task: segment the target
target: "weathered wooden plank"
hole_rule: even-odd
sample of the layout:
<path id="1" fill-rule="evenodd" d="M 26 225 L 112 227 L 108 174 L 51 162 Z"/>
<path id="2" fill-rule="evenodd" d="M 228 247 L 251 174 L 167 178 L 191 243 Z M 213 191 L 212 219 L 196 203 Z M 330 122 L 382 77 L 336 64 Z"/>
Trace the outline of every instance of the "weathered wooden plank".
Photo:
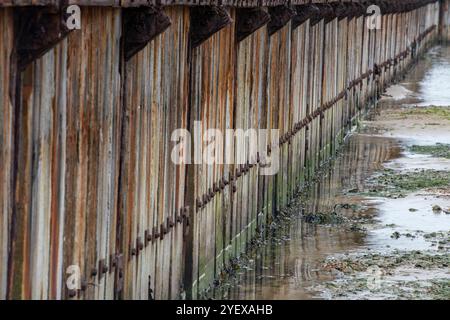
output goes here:
<path id="1" fill-rule="evenodd" d="M 13 14 L 12 9 L 0 9 L 0 28 L 2 31 L 0 35 L 0 129 L 0 163 L 3 163 L 0 167 L 0 299 L 6 299 L 7 295 L 8 273 L 8 264 L 10 261 L 8 254 L 8 245 L 11 235 L 10 231 L 13 200 L 13 194 L 11 191 L 11 176 L 13 169 L 13 160 L 14 116 L 14 100 L 11 100 L 11 91 L 14 92 L 14 88 L 9 86 L 12 85 L 11 80 L 14 76 L 14 71 L 10 67 L 10 54 L 13 48 Z"/>
<path id="2" fill-rule="evenodd" d="M 124 177 L 122 189 L 125 194 L 135 194 L 123 200 L 129 219 L 134 219 L 134 227 L 125 238 L 130 247 L 135 248 L 134 241 L 139 238 L 145 240 L 145 231 L 150 234 L 159 229 L 162 223 L 167 229 L 167 218 L 174 222 L 176 217 L 184 205 L 184 165 L 175 166 L 171 159 L 171 133 L 178 128 L 185 128 L 187 119 L 187 66 L 184 58 L 187 54 L 187 29 L 189 24 L 188 9 L 178 8 L 169 8 L 165 10 L 174 25 L 165 33 L 159 36 L 127 64 L 126 107 L 127 112 L 134 116 L 127 121 L 124 140 L 130 143 L 127 154 L 137 154 L 128 160 L 124 159 L 123 168 L 127 168 Z M 182 231 L 158 236 L 163 239 L 150 244 L 141 252 L 132 257 L 139 263 L 131 262 L 129 272 L 131 285 L 128 289 L 127 296 L 139 299 L 148 299 L 148 276 L 151 276 L 151 288 L 154 292 L 154 298 L 178 298 L 182 285 L 181 250 L 183 245 L 182 228 L 178 227 Z M 153 137 L 149 141 L 146 137 Z M 136 182 L 130 183 L 130 179 Z"/>
<path id="3" fill-rule="evenodd" d="M 200 141 L 206 130 L 210 128 L 233 128 L 234 70 L 234 37 L 235 31 L 234 26 L 228 26 L 212 36 L 202 44 L 193 50 L 192 57 L 191 104 L 191 122 L 201 121 L 201 130 L 196 138 Z M 217 222 L 221 220 L 223 215 L 221 206 L 214 206 L 215 200 L 209 196 L 218 178 L 226 173 L 227 169 L 222 170 L 219 164 L 208 164 L 203 161 L 201 165 L 193 165 L 194 176 L 195 198 L 199 201 L 204 203 L 197 211 L 194 218 L 193 243 L 193 257 L 197 258 L 192 265 L 193 281 L 192 296 L 196 297 L 204 291 L 212 281 L 215 275 L 214 262 L 216 254 L 220 252 L 225 244 L 216 243 L 216 234 L 224 231 L 216 229 Z M 231 17 L 234 18 L 234 11 L 230 11 Z M 207 145 L 204 141 L 203 151 Z M 233 151 L 223 149 L 227 152 Z"/>

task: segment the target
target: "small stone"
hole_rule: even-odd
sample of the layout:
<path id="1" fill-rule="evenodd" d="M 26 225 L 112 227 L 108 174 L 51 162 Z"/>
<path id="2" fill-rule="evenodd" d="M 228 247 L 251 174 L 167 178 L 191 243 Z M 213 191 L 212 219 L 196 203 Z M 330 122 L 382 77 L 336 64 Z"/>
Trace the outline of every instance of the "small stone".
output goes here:
<path id="1" fill-rule="evenodd" d="M 412 212 L 417 212 L 418 210 L 414 208 L 410 208 L 409 211 Z"/>
<path id="2" fill-rule="evenodd" d="M 399 232 L 395 231 L 397 232 L 394 232 L 391 236 L 391 238 L 396 239 L 400 238 L 400 236 L 401 236 Z"/>
<path id="3" fill-rule="evenodd" d="M 442 210 L 442 208 L 438 205 L 434 205 L 432 209 L 434 213 L 435 212 L 441 212 Z"/>

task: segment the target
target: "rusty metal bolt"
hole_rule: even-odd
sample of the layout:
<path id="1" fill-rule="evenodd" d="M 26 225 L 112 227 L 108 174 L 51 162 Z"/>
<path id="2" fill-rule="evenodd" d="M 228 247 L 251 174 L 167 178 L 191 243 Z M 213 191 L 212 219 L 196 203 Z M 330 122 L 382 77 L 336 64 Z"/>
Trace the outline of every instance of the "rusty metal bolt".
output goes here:
<path id="1" fill-rule="evenodd" d="M 86 291 L 87 287 L 87 281 L 85 279 L 81 279 L 80 284 L 80 290 L 82 291 Z"/>
<path id="2" fill-rule="evenodd" d="M 136 242 L 136 246 L 139 251 L 143 250 L 144 246 L 143 242 L 142 241 L 141 237 L 137 237 Z"/>
<path id="3" fill-rule="evenodd" d="M 116 267 L 116 259 L 114 255 L 112 253 L 110 256 L 110 261 L 111 269 Z"/>
<path id="4" fill-rule="evenodd" d="M 70 289 L 72 290 L 68 290 L 68 294 L 69 298 L 74 298 L 77 294 L 77 290 L 76 290 Z"/>
<path id="5" fill-rule="evenodd" d="M 190 225 L 190 219 L 187 215 L 184 220 L 185 220 L 185 227 L 189 227 Z"/>
<path id="6" fill-rule="evenodd" d="M 196 200 L 196 205 L 197 209 L 199 209 L 203 207 L 203 203 L 198 197 Z"/>
<path id="7" fill-rule="evenodd" d="M 163 223 L 161 223 L 160 226 L 160 240 L 163 240 L 165 234 L 167 234 L 167 231 Z"/>
<path id="8" fill-rule="evenodd" d="M 135 248 L 132 248 L 131 251 L 131 255 L 134 256 L 135 256 L 137 252 Z"/>
<path id="9" fill-rule="evenodd" d="M 116 263 L 116 259 L 114 254 L 110 254 L 109 257 L 109 264 L 111 267 L 110 272 L 114 267 L 115 269 Z"/>
<path id="10" fill-rule="evenodd" d="M 145 237 L 147 242 L 151 242 L 152 240 L 152 235 L 149 230 L 146 231 L 146 235 Z"/>
<path id="11" fill-rule="evenodd" d="M 98 274 L 98 272 L 96 268 L 92 268 L 94 269 L 91 269 L 91 276 L 94 277 Z"/>
<path id="12" fill-rule="evenodd" d="M 173 228 L 174 226 L 174 222 L 172 217 L 168 217 L 167 220 L 167 224 L 168 228 Z"/>
<path id="13" fill-rule="evenodd" d="M 159 238 L 160 234 L 159 235 L 158 229 L 157 227 L 153 227 L 153 236 L 152 241 L 153 241 Z"/>
<path id="14" fill-rule="evenodd" d="M 184 219 L 188 216 L 190 208 L 190 206 L 187 206 L 183 208 L 183 219 Z"/>

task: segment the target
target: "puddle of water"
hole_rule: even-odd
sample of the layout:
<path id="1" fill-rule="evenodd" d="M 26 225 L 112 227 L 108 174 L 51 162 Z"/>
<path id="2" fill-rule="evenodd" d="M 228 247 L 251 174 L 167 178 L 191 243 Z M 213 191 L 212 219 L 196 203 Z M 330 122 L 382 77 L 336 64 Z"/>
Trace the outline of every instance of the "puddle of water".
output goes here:
<path id="1" fill-rule="evenodd" d="M 415 96 L 414 92 L 409 90 L 404 86 L 406 85 L 393 85 L 389 87 L 388 87 L 385 93 L 383 93 L 383 97 L 387 98 L 391 98 L 395 100 L 402 100 L 408 98 L 414 98 Z"/>
<path id="2" fill-rule="evenodd" d="M 450 47 L 437 47 L 430 51 L 429 58 L 431 61 L 431 67 L 428 69 L 423 78 L 419 83 L 420 89 L 419 88 L 420 97 L 422 101 L 419 105 L 424 106 L 432 105 L 439 106 L 450 106 Z"/>
<path id="3" fill-rule="evenodd" d="M 450 126 L 431 126 L 424 123 L 408 121 L 404 121 L 404 123 L 400 123 L 394 127 L 390 128 L 388 132 L 384 133 L 384 136 L 390 137 L 394 137 L 402 140 L 403 144 L 410 146 L 413 145 L 433 145 L 437 143 L 449 143 L 450 141 L 449 135 L 450 131 Z"/>
<path id="4" fill-rule="evenodd" d="M 437 232 L 450 230 L 450 217 L 442 212 L 436 214 L 432 209 L 434 205 L 439 205 L 443 207 L 449 206 L 450 202 L 448 198 L 439 198 L 435 196 L 423 196 L 417 193 L 415 193 L 399 199 L 384 199 L 378 205 L 379 214 L 377 218 L 382 226 L 388 226 L 370 231 L 366 240 L 366 244 L 375 250 L 386 251 L 386 248 L 401 250 L 433 250 L 438 248 L 432 246 L 432 243 L 423 238 L 423 233 Z M 390 237 L 395 231 L 401 235 L 397 240 Z M 413 209 L 418 211 L 411 211 L 408 209 Z"/>
<path id="5" fill-rule="evenodd" d="M 249 266 L 238 272 L 238 276 L 227 285 L 213 293 L 214 298 L 231 299 L 304 299 L 327 298 L 327 293 L 320 289 L 323 283 L 336 279 L 336 275 L 322 270 L 321 265 L 326 257 L 371 251 L 389 252 L 395 249 L 404 250 L 433 250 L 432 244 L 423 237 L 424 233 L 450 230 L 450 215 L 433 213 L 432 207 L 437 204 L 444 208 L 450 208 L 450 195 L 442 196 L 420 192 L 398 199 L 364 199 L 352 193 L 352 190 L 363 190 L 364 181 L 378 170 L 388 167 L 397 170 L 431 169 L 438 170 L 450 170 L 450 160 L 409 153 L 406 147 L 415 144 L 450 143 L 450 126 L 423 122 L 410 122 L 404 119 L 396 119 L 394 124 L 378 120 L 373 123 L 382 123 L 380 127 L 369 126 L 363 133 L 351 135 L 343 148 L 342 153 L 331 168 L 309 192 L 305 211 L 313 213 L 337 211 L 342 214 L 372 217 L 377 221 L 377 225 L 366 232 L 350 231 L 339 227 L 308 224 L 297 217 L 268 243 L 257 249 L 251 257 Z M 399 86 L 389 91 L 393 98 L 384 99 L 380 105 L 382 114 L 386 105 L 390 108 L 403 107 L 405 103 L 450 106 L 450 47 L 435 47 L 412 71 Z M 430 273 L 414 269 L 410 272 L 403 270 L 399 276 L 409 279 L 428 277 Z M 369 292 L 363 292 L 353 298 L 377 298 Z M 399 232 L 400 238 L 390 237 L 394 232 Z M 392 298 L 387 294 L 378 298 Z M 357 205 L 357 210 L 351 205 Z"/>
<path id="6" fill-rule="evenodd" d="M 450 47 L 444 46 L 436 46 L 430 50 L 410 72 L 406 76 L 404 80 L 397 85 L 392 86 L 387 90 L 386 95 L 389 102 L 389 98 L 400 101 L 404 104 L 408 104 L 420 106 L 450 106 Z"/>
<path id="7" fill-rule="evenodd" d="M 281 241 L 275 240 L 257 251 L 247 269 L 242 271 L 230 288 L 215 294 L 215 298 L 234 299 L 240 300 L 245 299 L 311 299 L 315 295 L 307 288 L 318 282 L 332 280 L 332 275 L 319 271 L 319 262 L 330 254 L 355 249 L 363 244 L 361 235 L 354 233 L 344 233 L 337 229 L 321 226 L 317 226 L 304 223 L 298 218 L 285 233 L 287 239 Z"/>
<path id="8" fill-rule="evenodd" d="M 429 155 L 421 154 L 414 154 L 410 152 L 404 152 L 402 159 L 396 159 L 385 164 L 385 167 L 396 170 L 401 170 L 404 168 L 408 168 L 408 170 L 418 170 L 425 169 L 423 170 L 431 169 L 443 171 L 450 171 L 450 163 L 449 159 L 439 158 L 435 158 Z"/>
<path id="9" fill-rule="evenodd" d="M 313 299 L 318 294 L 308 288 L 333 278 L 329 273 L 320 270 L 321 263 L 328 255 L 355 251 L 366 246 L 366 234 L 359 232 L 351 232 L 343 230 L 338 226 L 327 226 L 304 223 L 299 217 L 294 217 L 293 223 L 288 227 L 282 233 L 287 240 L 274 240 L 256 251 L 252 259 L 249 270 L 242 271 L 230 288 L 215 293 L 215 298 L 234 299 Z M 354 196 L 345 196 L 342 191 L 362 187 L 364 180 L 374 172 L 382 167 L 382 163 L 400 155 L 400 149 L 398 143 L 393 139 L 356 134 L 351 136 L 344 147 L 342 155 L 338 158 L 333 166 L 310 191 L 307 204 L 305 210 L 309 212 L 331 212 L 337 205 L 350 204 L 360 204 L 361 198 Z M 373 209 L 369 206 L 359 213 L 373 215 Z M 340 209 L 342 214 L 348 215 L 353 214 L 352 210 Z"/>

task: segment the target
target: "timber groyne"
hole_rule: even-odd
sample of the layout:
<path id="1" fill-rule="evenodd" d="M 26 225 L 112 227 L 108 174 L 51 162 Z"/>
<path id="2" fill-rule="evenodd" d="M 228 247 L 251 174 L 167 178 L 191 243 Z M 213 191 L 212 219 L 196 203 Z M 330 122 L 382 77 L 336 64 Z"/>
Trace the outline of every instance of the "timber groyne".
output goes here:
<path id="1" fill-rule="evenodd" d="M 275 0 L 247 1 L 47 0 L 0 0 L 0 299 L 172 299 L 200 297 L 247 247 L 252 239 L 288 204 L 297 189 L 308 182 L 322 164 L 332 157 L 359 116 L 375 103 L 381 92 L 434 40 L 450 38 L 448 1 L 418 0 L 386 1 L 287 1 Z M 171 154 L 179 140 L 172 132 L 181 129 L 194 133 L 199 125 L 201 135 L 209 129 L 225 130 L 274 129 L 280 133 L 265 140 L 264 155 L 254 151 L 250 142 L 233 140 L 218 151 L 219 157 L 237 161 L 210 163 L 174 162 Z M 266 158 L 279 153 L 279 165 L 276 175 L 262 175 Z"/>

